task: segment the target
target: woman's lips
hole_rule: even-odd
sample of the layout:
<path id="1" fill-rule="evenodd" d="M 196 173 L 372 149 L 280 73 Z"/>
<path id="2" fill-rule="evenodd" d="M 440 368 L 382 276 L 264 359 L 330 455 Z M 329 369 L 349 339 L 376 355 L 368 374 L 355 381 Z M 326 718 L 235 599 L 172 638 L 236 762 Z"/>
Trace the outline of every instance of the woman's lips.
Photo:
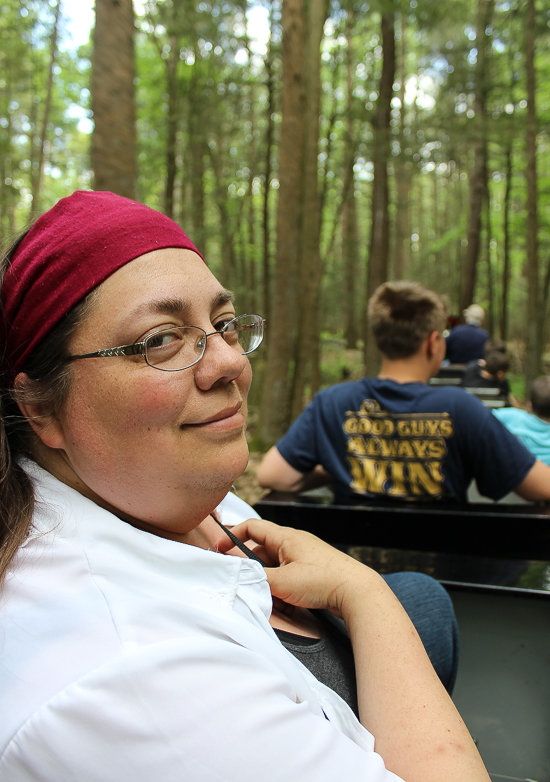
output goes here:
<path id="1" fill-rule="evenodd" d="M 221 430 L 239 428 L 244 424 L 244 417 L 240 410 L 243 404 L 241 400 L 239 403 L 223 409 L 205 420 L 194 423 L 184 424 L 183 427 L 191 426 L 197 428 L 206 428 L 214 430 Z"/>

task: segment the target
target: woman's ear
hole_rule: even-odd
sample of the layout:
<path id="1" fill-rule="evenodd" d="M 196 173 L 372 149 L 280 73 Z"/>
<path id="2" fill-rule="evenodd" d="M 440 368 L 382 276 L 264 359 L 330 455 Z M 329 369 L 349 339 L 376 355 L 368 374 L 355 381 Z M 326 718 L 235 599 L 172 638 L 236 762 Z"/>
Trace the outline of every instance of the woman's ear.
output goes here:
<path id="1" fill-rule="evenodd" d="M 50 406 L 40 402 L 31 392 L 33 381 L 24 373 L 19 373 L 14 379 L 14 397 L 21 412 L 44 445 L 56 449 L 63 449 L 65 445 L 64 433 L 59 419 L 52 410 Z"/>

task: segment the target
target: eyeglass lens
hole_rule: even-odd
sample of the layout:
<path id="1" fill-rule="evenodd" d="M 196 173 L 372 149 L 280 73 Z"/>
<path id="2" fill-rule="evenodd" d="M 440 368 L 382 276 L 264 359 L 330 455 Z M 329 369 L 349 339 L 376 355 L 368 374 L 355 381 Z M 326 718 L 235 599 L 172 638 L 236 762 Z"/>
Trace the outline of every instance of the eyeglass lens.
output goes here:
<path id="1" fill-rule="evenodd" d="M 197 327 L 184 326 L 165 329 L 149 336 L 145 342 L 146 360 L 149 365 L 169 371 L 184 369 L 190 367 L 201 359 L 206 349 L 207 338 L 205 332 Z M 257 315 L 242 315 L 230 321 L 220 334 L 227 344 L 233 347 L 243 354 L 250 353 L 258 347 L 263 337 L 263 319 Z"/>

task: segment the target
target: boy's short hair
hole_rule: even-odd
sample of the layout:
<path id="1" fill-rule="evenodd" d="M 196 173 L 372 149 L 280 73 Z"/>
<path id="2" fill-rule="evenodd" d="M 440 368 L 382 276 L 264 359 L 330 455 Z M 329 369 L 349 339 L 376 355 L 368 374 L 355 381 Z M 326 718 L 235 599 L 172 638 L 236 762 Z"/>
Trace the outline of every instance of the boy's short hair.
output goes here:
<path id="1" fill-rule="evenodd" d="M 423 341 L 434 331 L 442 332 L 446 326 L 447 318 L 446 308 L 441 296 L 417 283 L 405 281 L 385 282 L 375 291 L 369 302 L 368 310 L 369 320 L 377 346 L 383 355 L 392 360 L 410 357 L 418 351 Z"/>
<path id="2" fill-rule="evenodd" d="M 509 368 L 509 361 L 506 355 L 499 350 L 493 350 L 485 353 L 485 371 L 491 375 L 496 376 L 498 372 L 502 371 L 507 372 Z"/>
<path id="3" fill-rule="evenodd" d="M 550 419 L 550 376 L 541 376 L 534 381 L 531 387 L 530 398 L 533 412 L 542 418 Z"/>

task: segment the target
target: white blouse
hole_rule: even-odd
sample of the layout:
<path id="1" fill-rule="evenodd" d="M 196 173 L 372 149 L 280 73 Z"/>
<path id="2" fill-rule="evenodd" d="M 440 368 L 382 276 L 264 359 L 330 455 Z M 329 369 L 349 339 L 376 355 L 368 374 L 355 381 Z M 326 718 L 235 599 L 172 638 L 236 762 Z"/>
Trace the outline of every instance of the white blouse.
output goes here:
<path id="1" fill-rule="evenodd" d="M 0 603 L 0 781 L 7 782 L 287 782 L 343 780 L 382 782 L 398 780 L 374 751 L 374 740 L 335 693 L 317 681 L 280 643 L 268 622 L 272 599 L 262 566 L 251 560 L 220 554 L 161 538 L 133 527 L 99 507 L 34 464 L 25 462 L 38 498 L 32 532 L 9 573 Z M 228 524 L 257 514 L 234 497 L 221 505 L 222 516 Z"/>

